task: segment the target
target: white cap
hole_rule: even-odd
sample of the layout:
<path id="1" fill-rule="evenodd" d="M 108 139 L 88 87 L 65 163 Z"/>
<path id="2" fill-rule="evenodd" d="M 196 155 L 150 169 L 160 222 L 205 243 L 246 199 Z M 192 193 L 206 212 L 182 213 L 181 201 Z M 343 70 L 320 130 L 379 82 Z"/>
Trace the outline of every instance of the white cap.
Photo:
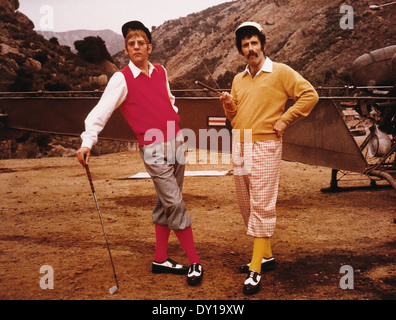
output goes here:
<path id="1" fill-rule="evenodd" d="M 257 22 L 252 22 L 248 21 L 243 23 L 237 28 L 235 32 L 238 33 L 239 30 L 246 27 L 252 27 L 256 29 L 260 32 L 263 32 L 263 29 L 260 24 L 256 23 Z"/>

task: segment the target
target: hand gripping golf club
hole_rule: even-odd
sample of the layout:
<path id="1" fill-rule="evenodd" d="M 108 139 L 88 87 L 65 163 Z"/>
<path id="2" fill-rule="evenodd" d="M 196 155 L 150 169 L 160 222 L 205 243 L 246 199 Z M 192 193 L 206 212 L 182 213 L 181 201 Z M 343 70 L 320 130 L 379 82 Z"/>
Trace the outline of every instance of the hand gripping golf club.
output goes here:
<path id="1" fill-rule="evenodd" d="M 115 269 L 113 261 L 111 254 L 109 245 L 107 237 L 105 230 L 104 225 L 99 207 L 99 206 L 95 192 L 93 183 L 92 178 L 88 164 L 86 164 L 85 167 L 88 178 L 91 188 L 92 192 L 96 205 L 99 216 L 101 222 L 102 228 L 106 242 L 107 248 L 110 258 L 111 263 L 112 265 L 114 277 L 116 285 L 117 286 L 114 286 L 109 289 L 110 293 L 110 294 L 114 294 L 119 287 Z"/>

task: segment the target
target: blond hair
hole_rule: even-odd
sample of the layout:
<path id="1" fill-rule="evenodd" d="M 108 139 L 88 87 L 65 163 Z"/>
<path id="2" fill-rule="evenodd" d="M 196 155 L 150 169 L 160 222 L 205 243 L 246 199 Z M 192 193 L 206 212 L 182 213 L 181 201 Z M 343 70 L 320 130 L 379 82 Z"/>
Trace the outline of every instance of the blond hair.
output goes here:
<path id="1" fill-rule="evenodd" d="M 145 32 L 141 30 L 135 30 L 129 29 L 127 36 L 125 38 L 125 48 L 127 47 L 127 43 L 130 38 L 138 36 L 142 36 L 144 39 L 147 45 L 151 43 L 150 42 Z"/>

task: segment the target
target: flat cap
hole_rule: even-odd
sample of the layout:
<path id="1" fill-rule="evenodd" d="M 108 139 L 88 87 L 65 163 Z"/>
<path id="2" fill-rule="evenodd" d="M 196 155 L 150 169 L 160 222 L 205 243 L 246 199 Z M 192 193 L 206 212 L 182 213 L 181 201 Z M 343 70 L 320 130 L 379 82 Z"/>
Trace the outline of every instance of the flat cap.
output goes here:
<path id="1" fill-rule="evenodd" d="M 251 28 L 256 29 L 261 33 L 263 32 L 263 29 L 260 24 L 259 24 L 255 22 L 248 21 L 243 23 L 236 29 L 236 31 L 235 32 L 237 36 L 243 29 L 247 28 Z"/>
<path id="2" fill-rule="evenodd" d="M 144 24 L 139 21 L 129 21 L 122 26 L 122 33 L 125 39 L 129 31 L 130 30 L 140 30 L 144 31 L 148 38 L 150 43 L 151 43 L 151 33 L 148 28 L 144 26 Z"/>

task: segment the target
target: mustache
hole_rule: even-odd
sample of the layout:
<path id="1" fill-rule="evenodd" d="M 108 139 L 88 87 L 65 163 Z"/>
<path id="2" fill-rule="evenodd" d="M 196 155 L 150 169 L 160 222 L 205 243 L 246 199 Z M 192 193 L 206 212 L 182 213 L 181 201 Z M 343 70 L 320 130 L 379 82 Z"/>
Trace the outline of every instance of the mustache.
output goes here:
<path id="1" fill-rule="evenodd" d="M 257 55 L 254 51 L 250 51 L 247 57 L 248 58 L 250 58 L 252 56 L 258 57 L 258 53 Z"/>

